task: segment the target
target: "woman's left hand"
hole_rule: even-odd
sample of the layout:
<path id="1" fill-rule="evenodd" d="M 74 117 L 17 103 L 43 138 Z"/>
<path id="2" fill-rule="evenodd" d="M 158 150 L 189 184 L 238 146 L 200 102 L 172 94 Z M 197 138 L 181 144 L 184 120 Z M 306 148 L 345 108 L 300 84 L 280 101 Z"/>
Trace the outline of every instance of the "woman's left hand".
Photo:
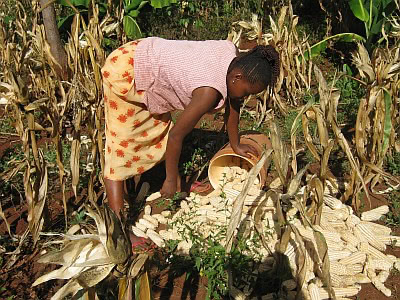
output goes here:
<path id="1" fill-rule="evenodd" d="M 239 144 L 235 147 L 232 147 L 235 153 L 245 157 L 247 158 L 251 158 L 250 154 L 254 155 L 254 156 L 258 157 L 259 154 L 256 149 L 252 145 L 246 144 Z"/>

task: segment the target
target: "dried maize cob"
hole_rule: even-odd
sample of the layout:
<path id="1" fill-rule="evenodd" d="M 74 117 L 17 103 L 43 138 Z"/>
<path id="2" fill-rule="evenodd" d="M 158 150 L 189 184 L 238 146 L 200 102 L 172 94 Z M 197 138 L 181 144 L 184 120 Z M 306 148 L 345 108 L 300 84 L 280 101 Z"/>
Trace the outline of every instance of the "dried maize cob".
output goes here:
<path id="1" fill-rule="evenodd" d="M 146 233 L 151 240 L 159 247 L 164 247 L 165 243 L 163 238 L 157 233 L 154 230 L 148 229 Z"/>
<path id="2" fill-rule="evenodd" d="M 366 255 L 364 252 L 358 251 L 354 253 L 353 253 L 349 256 L 345 258 L 339 260 L 339 264 L 340 263 L 344 265 L 353 264 L 361 264 L 365 263 L 366 259 Z"/>
<path id="3" fill-rule="evenodd" d="M 367 270 L 367 274 L 369 278 L 370 278 L 373 285 L 386 296 L 389 297 L 391 296 L 391 290 L 385 287 L 384 285 L 379 279 L 376 275 L 374 270 L 368 268 Z"/>
<path id="4" fill-rule="evenodd" d="M 361 221 L 361 223 L 370 228 L 374 234 L 379 235 L 390 235 L 392 231 L 391 228 L 387 227 L 383 225 L 367 221 Z"/>
<path id="5" fill-rule="evenodd" d="M 383 283 L 387 280 L 390 274 L 390 272 L 385 270 L 382 270 L 377 276 L 378 280 L 382 282 Z"/>
<path id="6" fill-rule="evenodd" d="M 149 215 L 143 215 L 143 219 L 144 219 L 150 222 L 151 223 L 156 227 L 158 227 L 158 225 L 159 225 L 157 220 L 153 217 Z"/>
<path id="7" fill-rule="evenodd" d="M 146 205 L 144 209 L 144 214 L 146 215 L 150 215 L 151 213 L 152 208 L 151 207 L 150 205 Z"/>
<path id="8" fill-rule="evenodd" d="M 161 194 L 160 192 L 156 192 L 152 194 L 146 198 L 146 202 L 154 201 L 155 200 L 159 198 L 161 198 Z"/>
<path id="9" fill-rule="evenodd" d="M 378 240 L 386 245 L 396 246 L 400 247 L 400 236 L 386 235 L 388 236 L 380 236 L 380 235 L 376 237 Z"/>
<path id="10" fill-rule="evenodd" d="M 138 222 L 143 225 L 149 229 L 153 229 L 152 230 L 156 229 L 156 226 L 152 223 L 147 220 L 142 218 L 142 220 L 141 218 Z"/>
<path id="11" fill-rule="evenodd" d="M 166 211 L 162 211 L 160 214 L 165 217 L 169 217 L 171 215 L 171 211 L 167 210 Z"/>
<path id="12" fill-rule="evenodd" d="M 314 283 L 310 283 L 308 286 L 308 291 L 310 295 L 310 299 L 313 300 L 320 300 L 322 299 L 320 293 L 320 288 Z"/>
<path id="13" fill-rule="evenodd" d="M 335 293 L 336 297 L 349 297 L 354 296 L 358 294 L 361 288 L 361 287 L 357 285 L 357 286 L 341 288 L 342 287 L 334 287 L 333 289 Z M 319 291 L 321 299 L 330 299 L 328 292 L 325 288 L 319 288 Z"/>
<path id="14" fill-rule="evenodd" d="M 137 236 L 139 237 L 148 238 L 148 237 L 145 232 L 144 232 L 140 229 L 134 226 L 131 226 L 132 233 Z"/>
<path id="15" fill-rule="evenodd" d="M 389 207 L 386 205 L 382 205 L 384 206 L 381 206 L 366 212 L 363 212 L 361 215 L 361 220 L 368 221 L 376 221 L 380 219 L 381 217 L 389 212 Z"/>
<path id="16" fill-rule="evenodd" d="M 160 224 L 166 224 L 167 222 L 167 221 L 166 217 L 161 214 L 156 214 L 152 215 L 153 218 L 157 220 Z"/>
<path id="17" fill-rule="evenodd" d="M 358 247 L 358 246 L 360 242 L 358 238 L 353 234 L 347 230 L 342 230 L 340 233 L 341 239 L 348 243 L 349 244 L 354 245 L 352 246 Z"/>
<path id="18" fill-rule="evenodd" d="M 345 222 L 348 227 L 350 228 L 354 228 L 355 226 L 356 225 L 360 223 L 361 222 L 360 218 L 354 215 L 349 215 L 349 216 L 346 220 Z"/>
<path id="19" fill-rule="evenodd" d="M 375 235 L 368 227 L 361 223 L 355 226 L 357 227 L 353 230 L 357 229 L 360 230 L 361 234 L 363 234 L 366 239 L 369 243 L 369 244 L 373 246 L 377 249 L 381 251 L 385 251 L 386 249 L 386 245 L 378 240 Z"/>
<path id="20" fill-rule="evenodd" d="M 389 271 L 392 267 L 393 269 L 393 262 L 386 260 L 378 259 L 374 259 L 372 258 L 368 260 L 368 268 L 369 268 L 373 270 L 380 270 Z"/>
<path id="21" fill-rule="evenodd" d="M 344 265 L 340 263 L 334 261 L 330 263 L 330 272 L 337 275 L 350 275 L 352 274 L 348 274 L 347 267 Z"/>
<path id="22" fill-rule="evenodd" d="M 138 222 L 136 222 L 135 225 L 137 228 L 144 232 L 146 232 L 146 231 L 148 228 L 144 225 Z"/>
<path id="23" fill-rule="evenodd" d="M 366 243 L 370 242 L 367 239 L 367 238 L 362 232 L 359 228 L 358 229 L 356 224 L 356 227 L 353 228 L 353 232 L 356 237 L 360 242 Z"/>
<path id="24" fill-rule="evenodd" d="M 333 197 L 329 195 L 325 194 L 323 198 L 324 198 L 324 203 L 332 209 L 338 209 L 342 208 L 343 204 L 340 200 Z"/>
<path id="25" fill-rule="evenodd" d="M 375 248 L 367 243 L 361 242 L 359 248 L 359 250 L 371 256 L 371 258 L 383 260 L 390 262 L 392 262 L 391 259 L 386 256 L 386 255 Z"/>
<path id="26" fill-rule="evenodd" d="M 190 250 L 192 246 L 192 243 L 189 241 L 188 241 L 185 240 L 178 243 L 177 248 L 176 250 L 178 254 L 187 255 L 188 255 Z"/>
<path id="27" fill-rule="evenodd" d="M 328 247 L 328 256 L 330 261 L 336 261 L 342 259 L 351 255 L 353 253 L 350 251 L 345 249 L 343 250 L 337 250 L 329 249 Z"/>

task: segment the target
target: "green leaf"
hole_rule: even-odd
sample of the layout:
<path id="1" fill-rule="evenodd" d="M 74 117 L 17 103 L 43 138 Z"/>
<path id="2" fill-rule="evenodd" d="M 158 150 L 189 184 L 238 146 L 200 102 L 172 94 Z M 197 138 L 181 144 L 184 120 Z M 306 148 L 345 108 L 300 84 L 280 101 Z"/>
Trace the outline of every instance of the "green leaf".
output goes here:
<path id="1" fill-rule="evenodd" d="M 173 3 L 177 3 L 177 0 L 151 0 L 151 6 L 155 8 L 162 8 L 168 6 L 169 6 Z"/>
<path id="2" fill-rule="evenodd" d="M 76 15 L 74 14 L 75 13 L 71 14 L 65 17 L 60 19 L 57 23 L 57 26 L 59 30 L 62 29 L 66 29 L 62 27 L 66 26 L 68 26 L 64 24 L 69 24 L 69 26 L 71 25 L 73 17 Z"/>
<path id="3" fill-rule="evenodd" d="M 343 33 L 335 35 L 334 35 L 327 38 L 311 46 L 311 55 L 308 50 L 304 53 L 304 56 L 307 61 L 310 57 L 312 58 L 318 55 L 323 51 L 326 49 L 328 41 L 334 39 L 338 41 L 347 42 L 361 41 L 365 42 L 365 40 L 362 36 L 352 33 Z"/>
<path id="4" fill-rule="evenodd" d="M 391 117 L 391 108 L 392 98 L 390 93 L 385 89 L 383 89 L 384 95 L 385 108 L 384 129 L 383 140 L 382 149 L 382 153 L 385 154 L 387 150 L 389 144 L 390 136 L 392 128 Z"/>
<path id="5" fill-rule="evenodd" d="M 135 19 L 128 15 L 125 15 L 123 19 L 123 23 L 124 31 L 129 38 L 132 39 L 136 39 L 141 37 L 142 35 L 140 28 L 137 23 Z"/>
<path id="6" fill-rule="evenodd" d="M 136 0 L 132 0 L 130 3 L 126 1 L 125 6 L 126 4 L 125 8 L 125 12 L 129 12 L 134 9 L 136 9 L 142 2 L 146 2 L 148 1 Z"/>
<path id="7" fill-rule="evenodd" d="M 356 17 L 359 19 L 364 22 L 368 22 L 369 18 L 369 15 L 364 3 L 364 1 L 360 0 L 350 0 L 349 3 L 349 5 L 355 17 Z"/>
<path id="8" fill-rule="evenodd" d="M 90 0 L 69 0 L 69 1 L 72 5 L 76 7 L 81 6 L 88 8 L 90 3 Z M 69 8 L 70 4 L 66 1 L 68 0 L 59 0 L 59 4 L 63 5 L 64 6 L 68 6 Z"/>
<path id="9" fill-rule="evenodd" d="M 137 10 L 131 10 L 128 15 L 134 18 L 137 18 L 138 14 L 139 16 L 139 11 Z"/>

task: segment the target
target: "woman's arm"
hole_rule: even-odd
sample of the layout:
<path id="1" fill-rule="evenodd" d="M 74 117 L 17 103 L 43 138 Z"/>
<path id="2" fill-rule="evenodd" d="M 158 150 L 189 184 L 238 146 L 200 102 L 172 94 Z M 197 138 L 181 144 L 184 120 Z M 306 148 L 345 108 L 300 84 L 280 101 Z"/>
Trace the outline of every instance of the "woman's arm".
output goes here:
<path id="1" fill-rule="evenodd" d="M 237 100 L 233 100 L 229 99 L 229 105 L 226 105 L 227 113 L 228 116 L 226 122 L 227 130 L 230 143 L 232 148 L 234 152 L 245 157 L 250 158 L 250 155 L 247 153 L 250 153 L 256 156 L 258 155 L 257 150 L 253 146 L 246 144 L 241 144 L 238 130 L 239 122 L 239 116 L 241 103 Z"/>
<path id="2" fill-rule="evenodd" d="M 178 165 L 181 152 L 183 139 L 195 126 L 202 116 L 210 110 L 221 97 L 219 93 L 214 89 L 210 87 L 201 87 L 193 91 L 192 96 L 192 100 L 180 116 L 176 123 L 169 133 L 166 151 L 166 179 L 160 192 L 163 197 L 172 197 L 177 190 L 178 169 Z"/>

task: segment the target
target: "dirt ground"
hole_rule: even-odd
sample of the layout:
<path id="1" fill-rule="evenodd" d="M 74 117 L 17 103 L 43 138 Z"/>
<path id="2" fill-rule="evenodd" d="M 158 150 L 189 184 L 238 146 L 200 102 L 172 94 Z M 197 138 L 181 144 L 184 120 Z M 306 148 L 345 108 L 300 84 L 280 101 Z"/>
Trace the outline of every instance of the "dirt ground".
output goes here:
<path id="1" fill-rule="evenodd" d="M 28 236 L 19 253 L 14 253 L 18 246 L 13 238 L 8 235 L 5 223 L 1 220 L 0 227 L 0 299 L 49 299 L 65 282 L 60 280 L 48 282 L 33 288 L 32 284 L 37 278 L 55 267 L 37 263 L 45 237 L 41 238 L 37 247 L 33 246 L 32 240 Z M 206 278 L 201 277 L 197 274 L 191 274 L 188 280 L 186 272 L 177 272 L 164 264 L 163 268 L 153 265 L 150 269 L 154 299 L 176 300 L 189 299 L 200 300 L 205 299 L 207 282 Z M 10 195 L 1 195 L 1 204 L 13 235 L 21 236 L 28 229 L 27 216 L 27 206 L 21 190 L 21 195 L 14 190 Z M 375 300 L 400 299 L 400 273 L 393 272 L 385 284 L 392 292 L 392 297 L 386 297 L 370 284 L 364 284 L 358 296 L 352 298 L 362 300 Z M 49 208 L 51 220 L 48 230 L 62 230 L 64 225 L 62 201 L 59 193 L 49 194 Z M 160 189 L 164 178 L 164 166 L 160 164 L 142 176 L 141 182 L 151 182 L 151 190 L 156 191 Z M 198 132 L 185 143 L 203 143 L 205 139 L 218 139 L 217 133 L 221 126 L 221 118 L 211 133 L 198 128 Z M 18 138 L 12 135 L 0 135 L 0 160 L 8 148 L 18 145 Z M 387 203 L 387 196 L 377 196 L 371 195 L 372 208 L 382 205 Z M 79 205 L 86 195 L 84 189 L 78 199 L 74 199 L 72 193 L 68 192 L 68 200 L 74 207 Z M 387 253 L 400 257 L 400 247 L 394 248 L 388 247 Z M 395 235 L 400 235 L 400 228 L 394 228 Z M 212 117 L 208 116 L 204 122 L 215 121 Z M 162 252 L 159 257 L 163 257 Z"/>

